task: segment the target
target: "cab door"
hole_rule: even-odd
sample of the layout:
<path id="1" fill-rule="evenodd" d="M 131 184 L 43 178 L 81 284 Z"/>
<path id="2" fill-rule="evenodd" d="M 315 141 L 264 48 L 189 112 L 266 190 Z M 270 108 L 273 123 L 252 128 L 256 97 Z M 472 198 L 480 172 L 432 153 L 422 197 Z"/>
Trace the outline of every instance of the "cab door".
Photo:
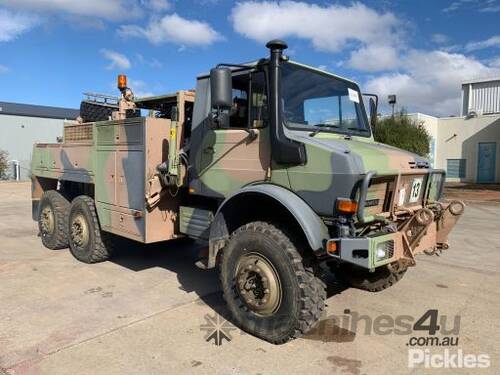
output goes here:
<path id="1" fill-rule="evenodd" d="M 270 155 L 269 128 L 267 124 L 267 100 L 265 86 L 265 72 L 247 72 L 233 75 L 233 104 L 229 114 L 229 128 L 207 129 L 204 135 L 201 146 L 202 147 L 201 164 L 198 170 L 198 177 L 202 183 L 202 195 L 218 197 L 225 197 L 250 183 L 265 180 L 270 166 Z"/>

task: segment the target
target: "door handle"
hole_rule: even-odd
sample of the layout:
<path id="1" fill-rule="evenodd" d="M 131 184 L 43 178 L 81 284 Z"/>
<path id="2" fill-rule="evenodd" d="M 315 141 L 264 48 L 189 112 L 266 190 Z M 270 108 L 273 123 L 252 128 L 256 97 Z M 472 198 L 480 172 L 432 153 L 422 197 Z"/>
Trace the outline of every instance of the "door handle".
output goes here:
<path id="1" fill-rule="evenodd" d="M 215 153 L 215 148 L 211 146 L 204 148 L 204 153 L 211 154 Z"/>

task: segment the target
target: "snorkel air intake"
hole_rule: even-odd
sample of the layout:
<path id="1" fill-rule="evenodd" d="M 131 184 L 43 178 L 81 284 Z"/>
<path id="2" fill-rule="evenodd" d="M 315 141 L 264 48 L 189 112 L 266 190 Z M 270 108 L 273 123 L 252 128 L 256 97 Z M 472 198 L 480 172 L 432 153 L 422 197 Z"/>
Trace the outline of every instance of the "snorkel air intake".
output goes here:
<path id="1" fill-rule="evenodd" d="M 303 144 L 292 140 L 286 137 L 284 130 L 283 111 L 281 97 L 281 65 L 283 61 L 283 51 L 288 47 L 286 43 L 280 40 L 271 40 L 265 46 L 270 49 L 269 70 L 269 109 L 271 133 L 272 159 L 279 164 L 305 164 L 306 160 L 305 148 Z"/>

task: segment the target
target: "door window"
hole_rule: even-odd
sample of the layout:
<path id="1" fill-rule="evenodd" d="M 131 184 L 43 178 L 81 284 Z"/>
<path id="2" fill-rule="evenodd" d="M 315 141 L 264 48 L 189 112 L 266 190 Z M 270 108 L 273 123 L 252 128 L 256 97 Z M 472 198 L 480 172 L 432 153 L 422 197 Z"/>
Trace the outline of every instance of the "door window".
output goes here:
<path id="1" fill-rule="evenodd" d="M 267 96 L 265 74 L 261 71 L 248 74 L 244 74 L 234 75 L 232 79 L 233 90 L 232 92 L 233 102 L 230 111 L 230 128 L 248 128 L 249 126 L 253 128 L 259 128 L 264 126 L 267 119 Z M 249 96 L 251 98 L 249 106 Z"/>

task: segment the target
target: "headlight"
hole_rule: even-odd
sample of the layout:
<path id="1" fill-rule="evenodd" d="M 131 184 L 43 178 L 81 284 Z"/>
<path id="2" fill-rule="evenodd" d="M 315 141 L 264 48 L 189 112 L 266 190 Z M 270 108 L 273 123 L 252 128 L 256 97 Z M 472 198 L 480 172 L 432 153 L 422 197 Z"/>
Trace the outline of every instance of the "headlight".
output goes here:
<path id="1" fill-rule="evenodd" d="M 387 241 L 381 242 L 376 245 L 375 255 L 376 261 L 380 261 L 386 259 L 392 258 L 392 257 L 394 253 L 394 240 L 389 240 Z"/>

